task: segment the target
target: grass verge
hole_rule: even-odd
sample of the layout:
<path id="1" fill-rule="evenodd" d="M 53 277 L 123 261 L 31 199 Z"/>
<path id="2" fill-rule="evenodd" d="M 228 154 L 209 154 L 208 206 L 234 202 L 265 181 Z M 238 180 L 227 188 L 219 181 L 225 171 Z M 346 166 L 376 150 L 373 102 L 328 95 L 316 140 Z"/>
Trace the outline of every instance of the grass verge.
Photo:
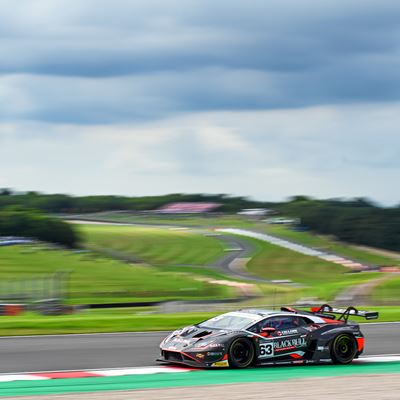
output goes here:
<path id="1" fill-rule="evenodd" d="M 392 278 L 381 283 L 381 284 L 374 288 L 372 295 L 374 300 L 378 301 L 382 301 L 382 299 L 390 304 L 390 302 L 398 302 L 400 295 L 400 278 L 399 274 L 393 274 Z"/>
<path id="2" fill-rule="evenodd" d="M 186 313 L 172 314 L 151 314 L 143 315 L 143 310 L 140 314 L 130 309 L 114 309 L 112 310 L 87 310 L 77 314 L 61 316 L 42 316 L 35 314 L 27 314 L 19 316 L 9 317 L 0 317 L 0 336 L 33 335 L 56 334 L 95 333 L 117 332 L 171 330 L 196 323 L 209 318 L 218 314 L 217 312 Z M 380 312 L 380 319 L 369 322 L 392 322 L 400 320 L 400 307 L 367 307 Z M 358 318 L 358 322 L 366 322 Z"/>

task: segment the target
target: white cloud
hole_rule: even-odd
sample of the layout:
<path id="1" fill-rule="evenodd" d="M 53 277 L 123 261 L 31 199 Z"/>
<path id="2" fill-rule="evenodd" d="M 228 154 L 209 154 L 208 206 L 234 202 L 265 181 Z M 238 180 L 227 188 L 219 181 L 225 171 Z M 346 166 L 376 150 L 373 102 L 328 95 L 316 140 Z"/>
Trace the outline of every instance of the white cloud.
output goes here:
<path id="1" fill-rule="evenodd" d="M 12 106 L 0 110 L 2 120 L 21 118 L 45 122 L 102 123 L 148 120 L 189 112 L 236 110 L 255 110 L 399 100 L 400 57 L 398 49 L 400 5 L 393 0 L 382 0 L 377 4 L 371 0 L 365 0 L 361 9 L 357 0 L 331 0 L 318 4 L 311 0 L 262 1 L 252 0 L 251 5 L 238 0 L 232 0 L 228 7 L 225 2 L 188 0 L 184 2 L 177 0 L 164 1 L 156 0 L 138 1 L 114 0 L 111 6 L 108 0 L 30 0 L 4 1 L 0 2 L 0 51 L 2 58 L 0 65 L 1 88 L 11 99 Z"/>
<path id="2" fill-rule="evenodd" d="M 0 183 L 20 189 L 35 189 L 83 194 L 104 193 L 117 193 L 133 195 L 156 194 L 167 192 L 220 192 L 252 196 L 259 199 L 276 200 L 296 194 L 307 194 L 319 197 L 368 196 L 386 204 L 399 203 L 400 189 L 394 184 L 400 177 L 400 141 L 396 129 L 400 122 L 400 104 L 386 105 L 365 105 L 269 111 L 194 113 L 153 122 L 138 124 L 89 126 L 30 123 L 5 124 L 0 126 Z"/>

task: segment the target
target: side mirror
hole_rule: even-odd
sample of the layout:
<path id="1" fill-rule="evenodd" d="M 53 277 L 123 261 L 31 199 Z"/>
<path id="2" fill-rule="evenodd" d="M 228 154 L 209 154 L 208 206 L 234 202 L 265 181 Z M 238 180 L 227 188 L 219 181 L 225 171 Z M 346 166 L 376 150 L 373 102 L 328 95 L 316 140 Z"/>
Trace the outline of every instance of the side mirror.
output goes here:
<path id="1" fill-rule="evenodd" d="M 268 336 L 274 333 L 275 331 L 276 333 L 276 329 L 272 327 L 264 327 L 266 328 L 262 328 L 261 331 L 263 333 L 267 335 L 265 336 Z"/>

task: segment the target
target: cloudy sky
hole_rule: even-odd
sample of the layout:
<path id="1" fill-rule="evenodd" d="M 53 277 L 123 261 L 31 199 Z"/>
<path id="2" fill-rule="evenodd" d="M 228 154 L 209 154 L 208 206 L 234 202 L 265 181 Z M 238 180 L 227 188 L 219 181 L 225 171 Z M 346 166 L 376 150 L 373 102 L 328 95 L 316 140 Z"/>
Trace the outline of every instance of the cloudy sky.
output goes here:
<path id="1" fill-rule="evenodd" d="M 0 0 L 0 187 L 77 194 L 108 194 L 147 195 L 174 192 L 238 193 L 262 200 L 277 200 L 297 193 L 319 197 L 340 197 L 367 196 L 383 204 L 392 205 L 400 202 L 400 2 L 396 0 L 170 0 Z"/>

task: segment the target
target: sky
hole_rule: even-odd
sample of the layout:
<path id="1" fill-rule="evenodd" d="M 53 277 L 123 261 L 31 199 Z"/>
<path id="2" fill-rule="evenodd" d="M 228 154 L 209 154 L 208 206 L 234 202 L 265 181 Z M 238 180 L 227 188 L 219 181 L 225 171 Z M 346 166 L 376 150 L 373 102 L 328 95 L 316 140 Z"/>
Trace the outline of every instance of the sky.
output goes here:
<path id="1" fill-rule="evenodd" d="M 74 194 L 119 194 L 136 196 L 169 193 L 226 193 L 269 201 L 277 201 L 293 195 L 307 195 L 320 198 L 339 197 L 368 197 L 383 205 L 400 204 L 400 21 L 400 3 L 396 0 L 228 0 L 0 0 L 0 187 Z"/>

